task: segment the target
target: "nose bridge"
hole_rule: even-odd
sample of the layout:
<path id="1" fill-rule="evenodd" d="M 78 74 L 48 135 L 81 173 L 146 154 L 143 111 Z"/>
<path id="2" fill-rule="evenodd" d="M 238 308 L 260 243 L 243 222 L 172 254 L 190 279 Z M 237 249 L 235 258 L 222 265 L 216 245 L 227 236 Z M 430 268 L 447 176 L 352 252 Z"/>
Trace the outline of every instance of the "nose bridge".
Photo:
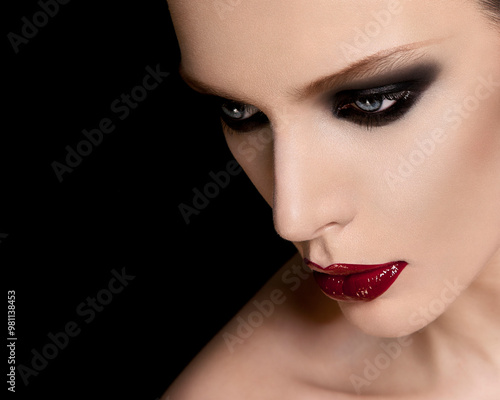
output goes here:
<path id="1" fill-rule="evenodd" d="M 321 234 L 321 230 L 334 224 L 344 224 L 349 217 L 344 199 L 346 186 L 345 182 L 336 170 L 335 154 L 338 150 L 333 149 L 330 141 L 325 138 L 325 132 L 321 132 L 320 128 L 314 125 L 313 119 L 302 118 L 294 118 L 293 121 L 288 120 L 286 124 L 276 125 L 274 132 L 274 185 L 273 212 L 275 228 L 279 235 L 288 240 L 296 242 L 311 240 Z"/>
<path id="2" fill-rule="evenodd" d="M 287 130 L 275 133 L 274 148 L 274 186 L 273 209 L 274 224 L 279 235 L 288 240 L 297 241 L 305 240 L 298 237 L 306 234 L 307 227 L 306 222 L 312 217 L 312 213 L 308 212 L 307 204 L 310 191 L 314 189 L 311 175 L 308 180 L 306 176 L 314 170 L 311 158 L 312 149 L 295 135 Z"/>

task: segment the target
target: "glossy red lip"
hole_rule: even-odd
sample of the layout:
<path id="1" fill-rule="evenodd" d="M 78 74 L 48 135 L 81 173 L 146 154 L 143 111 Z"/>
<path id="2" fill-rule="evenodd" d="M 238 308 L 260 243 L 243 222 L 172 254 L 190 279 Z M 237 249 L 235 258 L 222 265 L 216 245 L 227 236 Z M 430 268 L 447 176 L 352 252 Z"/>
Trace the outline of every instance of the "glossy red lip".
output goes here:
<path id="1" fill-rule="evenodd" d="M 370 301 L 382 295 L 395 281 L 403 269 L 407 266 L 407 262 L 403 261 L 396 261 L 383 264 L 374 265 L 354 264 L 333 264 L 326 267 L 322 267 L 308 259 L 304 259 L 305 264 L 314 271 L 315 280 L 326 295 L 336 300 L 343 301 Z"/>

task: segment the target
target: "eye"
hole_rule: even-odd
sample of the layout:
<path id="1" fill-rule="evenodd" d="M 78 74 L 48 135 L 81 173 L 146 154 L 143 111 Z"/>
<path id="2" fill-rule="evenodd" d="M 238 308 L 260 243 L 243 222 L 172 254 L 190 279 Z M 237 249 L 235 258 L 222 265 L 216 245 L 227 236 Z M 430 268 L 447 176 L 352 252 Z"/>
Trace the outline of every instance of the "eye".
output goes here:
<path id="1" fill-rule="evenodd" d="M 267 116 L 255 106 L 234 101 L 226 100 L 222 100 L 220 106 L 220 116 L 222 120 L 228 127 L 237 132 L 247 132 L 255 129 L 268 122 Z"/>
<path id="2" fill-rule="evenodd" d="M 399 100 L 405 96 L 409 96 L 411 92 L 405 92 L 405 94 L 401 93 L 396 95 L 389 96 L 385 95 L 378 95 L 370 97 L 365 97 L 355 101 L 352 105 L 361 111 L 371 113 L 384 111 L 388 109 L 394 105 Z"/>
<path id="3" fill-rule="evenodd" d="M 228 117 L 234 120 L 238 120 L 239 121 L 247 119 L 258 113 L 260 110 L 254 106 L 246 104 L 236 102 L 232 101 L 228 101 L 221 105 L 221 111 Z"/>
<path id="4" fill-rule="evenodd" d="M 394 93 L 382 95 L 373 95 L 364 97 L 360 97 L 359 99 L 352 103 L 344 105 L 339 109 L 346 109 L 352 107 L 366 113 L 372 113 L 381 112 L 386 110 L 395 105 L 398 101 L 402 100 L 406 100 L 413 94 L 409 91 L 403 91 L 405 92 Z"/>
<path id="5" fill-rule="evenodd" d="M 382 87 L 362 90 L 351 90 L 338 93 L 335 97 L 334 104 L 334 113 L 337 118 L 341 119 L 345 119 L 368 128 L 383 126 L 399 119 L 411 108 L 423 91 L 421 87 L 415 82 L 410 81 L 387 85 Z"/>

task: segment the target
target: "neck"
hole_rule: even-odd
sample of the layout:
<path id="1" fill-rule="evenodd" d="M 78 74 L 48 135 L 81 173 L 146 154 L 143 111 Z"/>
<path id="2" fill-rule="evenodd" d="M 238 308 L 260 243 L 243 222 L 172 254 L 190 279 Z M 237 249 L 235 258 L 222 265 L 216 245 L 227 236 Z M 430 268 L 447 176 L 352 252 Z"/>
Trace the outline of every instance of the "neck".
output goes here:
<path id="1" fill-rule="evenodd" d="M 486 371 L 488 375 L 494 374 L 498 380 L 500 372 L 500 319 L 498 315 L 500 308 L 500 249 L 490 260 L 488 264 L 472 284 L 466 288 L 440 317 L 414 336 L 421 336 L 420 340 L 426 341 L 430 359 L 434 361 L 438 371 L 464 370 L 476 375 Z"/>

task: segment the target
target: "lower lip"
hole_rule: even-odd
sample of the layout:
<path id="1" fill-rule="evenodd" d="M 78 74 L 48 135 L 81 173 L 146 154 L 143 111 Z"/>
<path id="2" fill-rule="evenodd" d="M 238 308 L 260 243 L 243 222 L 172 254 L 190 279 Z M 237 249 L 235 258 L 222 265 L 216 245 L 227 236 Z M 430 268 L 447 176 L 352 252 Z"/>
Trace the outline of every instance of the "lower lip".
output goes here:
<path id="1" fill-rule="evenodd" d="M 339 275 L 334 275 L 313 271 L 314 276 L 316 281 L 324 293 L 331 298 L 340 301 L 370 301 L 380 296 L 389 289 L 398 277 L 402 270 L 406 267 L 407 263 L 403 261 L 399 261 L 382 265 L 366 271 L 356 273 Z"/>

